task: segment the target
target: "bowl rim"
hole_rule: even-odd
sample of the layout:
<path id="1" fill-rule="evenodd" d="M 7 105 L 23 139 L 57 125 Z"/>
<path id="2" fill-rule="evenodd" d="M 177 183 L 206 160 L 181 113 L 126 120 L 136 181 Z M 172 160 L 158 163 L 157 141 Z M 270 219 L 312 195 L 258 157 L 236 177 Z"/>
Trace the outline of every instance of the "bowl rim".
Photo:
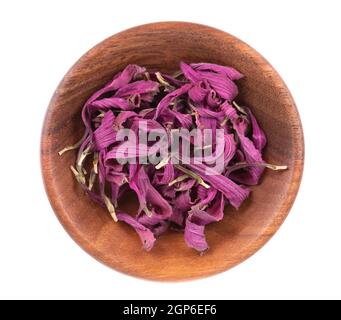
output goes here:
<path id="1" fill-rule="evenodd" d="M 288 88 L 279 74 L 265 58 L 253 48 L 238 38 L 222 30 L 202 24 L 180 21 L 164 21 L 160 22 L 154 22 L 140 25 L 129 28 L 112 35 L 103 40 L 94 46 L 79 58 L 66 73 L 58 85 L 49 103 L 45 116 L 42 129 L 40 143 L 40 163 L 44 187 L 53 211 L 65 230 L 78 245 L 86 252 L 98 261 L 107 266 L 119 272 L 147 280 L 160 281 L 187 281 L 214 275 L 228 270 L 236 266 L 249 258 L 262 248 L 272 237 L 284 222 L 290 211 L 297 196 L 302 179 L 304 166 L 304 137 L 302 125 L 297 107 Z M 122 34 L 147 27 L 162 27 L 173 28 L 179 26 L 205 29 L 208 31 L 218 32 L 227 36 L 241 44 L 246 51 L 263 63 L 270 69 L 272 74 L 285 90 L 286 98 L 291 106 L 291 110 L 293 125 L 296 129 L 296 143 L 295 147 L 301 151 L 299 159 L 294 161 L 294 166 L 291 181 L 295 180 L 296 184 L 291 183 L 290 191 L 287 195 L 285 203 L 285 208 L 281 208 L 280 212 L 276 215 L 276 221 L 269 224 L 266 230 L 273 229 L 274 233 L 267 237 L 261 237 L 256 246 L 247 249 L 246 254 L 238 261 L 227 268 L 214 270 L 203 275 L 183 278 L 182 276 L 176 277 L 163 278 L 142 276 L 136 273 L 120 268 L 106 260 L 104 256 L 89 242 L 84 239 L 73 224 L 68 218 L 66 211 L 61 204 L 57 201 L 58 195 L 55 190 L 49 182 L 53 180 L 53 173 L 44 166 L 42 149 L 48 142 L 48 138 L 44 133 L 50 121 L 51 112 L 58 97 L 58 89 L 65 79 L 70 75 L 77 64 L 84 58 L 90 55 L 112 38 Z"/>

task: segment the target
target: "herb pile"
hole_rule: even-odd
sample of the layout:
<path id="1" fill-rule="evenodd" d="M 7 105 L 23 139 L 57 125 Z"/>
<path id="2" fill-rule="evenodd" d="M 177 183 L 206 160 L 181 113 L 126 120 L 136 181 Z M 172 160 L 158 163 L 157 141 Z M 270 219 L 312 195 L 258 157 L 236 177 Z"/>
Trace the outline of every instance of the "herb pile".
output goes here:
<path id="1" fill-rule="evenodd" d="M 181 61 L 179 72 L 172 76 L 158 72 L 148 72 L 145 68 L 135 65 L 129 65 L 121 72 L 115 75 L 111 81 L 91 96 L 85 104 L 82 111 L 85 133 L 81 141 L 60 151 L 60 155 L 69 150 L 78 149 L 76 164 L 70 168 L 83 189 L 93 200 L 106 207 L 115 221 L 122 221 L 133 227 L 141 239 L 144 250 L 151 250 L 157 237 L 171 227 L 184 231 L 184 239 L 187 245 L 202 253 L 208 249 L 204 231 L 206 225 L 222 220 L 224 213 L 224 207 L 228 204 L 237 209 L 250 194 L 248 187 L 259 183 L 261 175 L 266 167 L 275 170 L 286 169 L 286 166 L 270 165 L 263 161 L 262 152 L 266 144 L 266 137 L 250 109 L 245 106 L 241 107 L 235 101 L 238 91 L 235 81 L 242 78 L 242 74 L 233 68 L 209 63 L 194 63 L 189 65 Z M 193 161 L 183 163 L 180 158 L 176 164 L 171 162 L 172 155 L 162 158 L 157 164 L 147 163 L 139 163 L 139 159 L 156 152 L 155 145 L 148 142 L 137 147 L 136 163 L 118 161 L 136 156 L 121 152 L 120 146 L 128 142 L 118 139 L 119 129 L 128 129 L 138 134 L 140 123 L 144 123 L 147 133 L 153 130 L 165 131 L 170 136 L 171 131 L 182 128 L 202 130 L 209 129 L 213 132 L 212 143 L 208 147 L 215 151 L 217 138 L 215 134 L 217 129 L 223 129 L 223 170 L 217 174 L 208 162 L 197 163 Z M 139 209 L 135 216 L 122 212 L 119 205 L 120 200 L 129 189 L 135 192 L 139 202 Z M 189 138 L 189 144 L 194 145 L 193 139 Z"/>

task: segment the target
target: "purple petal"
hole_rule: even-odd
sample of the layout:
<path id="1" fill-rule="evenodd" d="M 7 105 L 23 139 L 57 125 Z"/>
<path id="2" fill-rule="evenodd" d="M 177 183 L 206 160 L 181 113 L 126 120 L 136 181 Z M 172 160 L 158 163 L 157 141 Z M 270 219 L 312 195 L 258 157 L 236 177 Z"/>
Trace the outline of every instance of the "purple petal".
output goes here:
<path id="1" fill-rule="evenodd" d="M 188 92 L 188 90 L 193 86 L 190 84 L 186 84 L 184 85 L 178 89 L 175 90 L 166 95 L 159 103 L 156 110 L 156 115 L 155 113 L 154 119 L 157 119 L 164 111 L 170 104 L 173 100 L 182 95 Z"/>
<path id="2" fill-rule="evenodd" d="M 208 248 L 208 246 L 204 232 L 206 225 L 215 222 L 219 221 L 223 218 L 224 214 L 224 198 L 222 194 L 219 194 L 215 199 L 212 206 L 206 211 L 198 209 L 192 209 L 189 213 L 188 217 L 186 221 L 185 232 L 185 240 L 188 246 L 195 249 L 200 252 L 206 251 Z"/>
<path id="3" fill-rule="evenodd" d="M 246 161 L 249 163 L 257 162 L 261 162 L 263 161 L 261 153 L 255 146 L 253 142 L 246 136 L 243 134 L 245 134 L 244 129 L 240 127 L 240 124 L 235 124 L 234 122 L 234 126 L 236 130 L 238 137 L 240 141 L 241 150 L 242 150 L 245 156 Z"/>
<path id="4" fill-rule="evenodd" d="M 214 90 L 210 90 L 209 94 L 208 94 L 206 99 L 207 105 L 214 108 L 214 107 L 218 107 L 221 103 L 222 102 L 220 97 L 218 96 L 216 91 Z"/>
<path id="5" fill-rule="evenodd" d="M 132 111 L 123 111 L 119 113 L 115 120 L 114 125 L 117 128 L 123 128 L 126 121 L 130 119 L 134 119 L 134 118 L 138 117 L 138 114 Z"/>
<path id="6" fill-rule="evenodd" d="M 187 190 L 179 193 L 174 200 L 173 207 L 173 213 L 169 220 L 175 223 L 180 227 L 184 227 L 185 219 L 187 215 L 187 213 L 194 204 L 191 198 L 189 189 Z"/>
<path id="7" fill-rule="evenodd" d="M 164 166 L 163 170 L 160 170 L 160 172 L 156 173 L 154 177 L 153 184 L 162 185 L 167 184 L 173 180 L 174 178 L 174 169 L 173 165 L 169 163 Z"/>
<path id="8" fill-rule="evenodd" d="M 207 166 L 200 164 L 189 164 L 188 166 L 195 172 L 200 175 L 202 179 L 224 194 L 225 197 L 230 201 L 231 205 L 235 207 L 235 208 L 239 208 L 243 201 L 249 196 L 250 190 L 243 188 L 228 178 L 222 175 L 217 174 L 213 169 Z"/>
<path id="9" fill-rule="evenodd" d="M 106 180 L 111 183 L 120 186 L 124 184 L 127 178 L 127 175 L 123 172 L 119 172 L 112 170 L 108 169 L 106 175 Z"/>
<path id="10" fill-rule="evenodd" d="M 240 147 L 243 152 L 245 159 L 247 163 L 263 162 L 262 155 L 260 151 L 256 148 L 254 144 L 249 138 L 244 135 L 243 129 L 239 125 L 234 122 L 234 126 L 238 135 L 240 142 Z M 265 168 L 259 167 L 249 167 L 248 169 L 241 171 L 236 171 L 230 174 L 230 178 L 237 182 L 242 183 L 248 185 L 254 185 L 258 184 L 261 176 Z"/>
<path id="11" fill-rule="evenodd" d="M 231 120 L 236 118 L 238 115 L 236 110 L 229 102 L 225 101 L 220 107 L 222 111 L 223 111 L 226 117 Z"/>
<path id="12" fill-rule="evenodd" d="M 126 85 L 122 87 L 116 92 L 115 96 L 118 97 L 126 97 L 131 95 L 142 94 L 151 93 L 155 93 L 158 91 L 159 85 L 157 82 L 151 81 L 140 80 L 140 81 L 133 82 Z"/>
<path id="13" fill-rule="evenodd" d="M 192 117 L 190 114 L 184 114 L 177 111 L 171 109 L 167 109 L 167 113 L 169 116 L 170 119 L 172 119 L 167 121 L 175 120 L 176 119 L 179 123 L 181 128 L 182 127 L 188 129 L 190 129 L 192 125 L 193 122 Z"/>
<path id="14" fill-rule="evenodd" d="M 109 146 L 115 142 L 116 140 L 116 133 L 113 127 L 113 125 L 115 118 L 114 114 L 110 111 L 107 111 L 104 116 L 101 124 L 94 132 L 93 136 L 95 147 L 96 150 L 100 150 L 105 148 Z"/>
<path id="15" fill-rule="evenodd" d="M 224 216 L 225 201 L 224 196 L 221 192 L 220 194 L 217 194 L 217 195 L 213 201 L 212 205 L 206 210 L 207 212 L 210 216 L 214 217 L 214 221 L 221 221 Z"/>
<path id="16" fill-rule="evenodd" d="M 204 80 L 203 79 L 199 73 L 194 70 L 191 66 L 183 62 L 180 62 L 180 68 L 182 72 L 186 79 L 193 83 L 196 83 L 202 80 Z"/>
<path id="17" fill-rule="evenodd" d="M 149 217 L 145 214 L 141 214 L 137 219 L 137 221 L 151 230 L 155 236 L 159 236 L 163 233 L 166 232 L 169 226 L 169 221 L 164 220 L 164 218 L 160 216 L 154 215 L 150 217 Z"/>
<path id="18" fill-rule="evenodd" d="M 205 225 L 198 225 L 190 221 L 190 219 L 187 219 L 185 228 L 184 233 L 184 237 L 186 244 L 190 247 L 195 249 L 200 252 L 204 252 L 208 249 L 208 245 L 204 234 Z"/>
<path id="19" fill-rule="evenodd" d="M 154 117 L 156 109 L 154 108 L 146 108 L 148 109 L 144 109 L 139 112 L 139 116 L 146 119 L 152 119 Z"/>
<path id="20" fill-rule="evenodd" d="M 184 83 L 184 82 L 173 77 L 169 75 L 162 73 L 161 72 L 162 77 L 170 84 L 176 87 L 180 87 L 185 84 Z"/>
<path id="21" fill-rule="evenodd" d="M 141 75 L 146 71 L 146 69 L 137 65 L 132 64 L 127 66 L 124 70 L 107 85 L 106 88 L 110 88 L 110 90 L 115 90 L 119 89 L 123 87 L 136 78 Z"/>
<path id="22" fill-rule="evenodd" d="M 233 126 L 235 130 L 240 134 L 238 135 L 247 135 L 247 133 L 249 126 L 249 120 L 245 117 L 247 116 L 237 116 L 233 121 Z"/>
<path id="23" fill-rule="evenodd" d="M 172 216 L 168 220 L 174 223 L 183 228 L 184 227 L 185 219 L 185 215 L 183 211 L 177 208 L 173 208 L 173 211 Z"/>
<path id="24" fill-rule="evenodd" d="M 88 105 L 99 98 L 104 94 L 108 92 L 114 91 L 126 85 L 135 78 L 144 73 L 145 72 L 145 68 L 140 67 L 136 65 L 128 65 L 123 71 L 115 75 L 112 80 L 101 89 L 95 92 L 88 100 L 85 105 L 87 106 Z"/>
<path id="25" fill-rule="evenodd" d="M 143 245 L 143 247 L 146 251 L 150 251 L 153 248 L 155 240 L 156 240 L 153 233 L 148 228 L 144 226 L 140 223 L 134 218 L 129 215 L 124 213 L 118 212 L 117 215 L 117 219 L 126 223 L 135 229 L 135 230 L 140 238 Z"/>
<path id="26" fill-rule="evenodd" d="M 141 101 L 149 102 L 150 103 L 151 101 L 152 103 L 155 97 L 155 92 L 148 92 L 146 93 L 140 94 L 140 97 Z"/>
<path id="27" fill-rule="evenodd" d="M 218 64 L 206 63 L 194 63 L 190 65 L 194 70 L 205 71 L 212 71 L 217 73 L 226 75 L 229 79 L 234 80 L 238 80 L 240 79 L 244 76 L 235 69 L 231 67 L 216 65 Z"/>
<path id="28" fill-rule="evenodd" d="M 214 140 L 215 140 L 216 133 L 216 129 L 218 124 L 218 121 L 215 119 L 211 117 L 207 118 L 208 117 L 198 117 L 196 122 L 198 127 L 201 129 L 208 129 L 212 130 L 213 141 Z"/>
<path id="29" fill-rule="evenodd" d="M 221 121 L 223 121 L 225 117 L 225 113 L 222 111 L 212 111 L 211 109 L 205 108 L 196 108 L 195 111 L 202 117 L 210 118 L 215 119 Z"/>
<path id="30" fill-rule="evenodd" d="M 158 187 L 158 190 L 160 190 L 160 195 L 161 193 L 163 197 L 168 200 L 170 199 L 174 199 L 176 195 L 176 191 L 175 191 L 174 187 L 171 187 L 167 185 L 162 185 Z"/>
<path id="31" fill-rule="evenodd" d="M 206 81 L 198 81 L 188 92 L 188 94 L 192 101 L 196 103 L 200 103 L 204 101 L 210 90 L 210 89 Z"/>
<path id="32" fill-rule="evenodd" d="M 196 180 L 192 179 L 187 179 L 187 180 L 179 182 L 175 185 L 176 191 L 180 191 L 191 190 L 192 187 L 196 184 Z"/>
<path id="33" fill-rule="evenodd" d="M 266 137 L 264 132 L 259 125 L 256 119 L 249 108 L 246 108 L 247 111 L 251 121 L 252 129 L 252 139 L 255 146 L 259 151 L 262 151 L 264 148 L 266 144 Z"/>
<path id="34" fill-rule="evenodd" d="M 204 226 L 213 222 L 217 221 L 215 217 L 211 215 L 207 212 L 203 210 L 197 209 L 192 209 L 189 213 L 188 219 L 192 222 L 198 225 Z"/>
<path id="35" fill-rule="evenodd" d="M 152 229 L 153 234 L 157 237 L 164 233 L 168 230 L 170 223 L 169 221 L 162 221 L 158 224 L 153 226 Z"/>
<path id="36" fill-rule="evenodd" d="M 208 82 L 221 98 L 231 101 L 236 97 L 238 93 L 238 89 L 234 82 L 230 79 L 224 76 L 210 72 L 206 71 L 200 71 L 198 72 L 202 78 L 207 80 Z"/>
<path id="37" fill-rule="evenodd" d="M 151 183 L 149 178 L 145 172 L 144 167 L 138 167 L 135 165 L 129 164 L 130 169 L 129 184 L 132 190 L 134 190 L 139 198 L 140 206 L 139 213 L 146 207 L 156 215 L 159 215 L 161 219 L 166 219 L 172 215 L 172 209 L 169 204 L 160 194 L 154 187 Z"/>
<path id="38" fill-rule="evenodd" d="M 197 190 L 198 196 L 198 197 L 200 200 L 197 205 L 198 207 L 202 207 L 209 204 L 216 196 L 218 190 L 212 187 L 208 189 L 204 188 L 203 186 L 199 185 Z"/>
<path id="39" fill-rule="evenodd" d="M 106 98 L 99 100 L 97 100 L 91 103 L 91 108 L 98 110 L 105 111 L 111 108 L 115 108 L 123 110 L 130 110 L 134 109 L 135 105 L 130 104 L 124 99 L 117 97 L 109 97 L 111 98 Z"/>
<path id="40" fill-rule="evenodd" d="M 179 195 L 175 198 L 174 203 L 174 207 L 178 209 L 182 212 L 184 213 L 188 211 L 191 207 L 193 204 L 192 199 L 191 201 L 190 193 L 189 189 L 187 190 L 179 193 Z"/>
<path id="41" fill-rule="evenodd" d="M 236 143 L 234 139 L 234 135 L 232 134 L 226 134 L 224 135 L 225 139 L 224 158 L 224 165 L 227 166 L 233 158 L 235 156 L 236 150 Z"/>
<path id="42" fill-rule="evenodd" d="M 133 94 L 135 95 L 130 95 L 128 98 L 128 100 L 130 104 L 131 105 L 135 108 L 140 108 L 141 106 L 141 95 L 139 94 Z"/>

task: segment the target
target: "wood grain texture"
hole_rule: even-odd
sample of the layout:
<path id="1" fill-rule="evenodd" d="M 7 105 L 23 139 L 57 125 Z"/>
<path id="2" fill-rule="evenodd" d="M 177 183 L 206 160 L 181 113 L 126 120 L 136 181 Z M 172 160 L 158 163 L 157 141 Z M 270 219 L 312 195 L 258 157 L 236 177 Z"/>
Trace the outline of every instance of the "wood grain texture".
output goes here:
<path id="1" fill-rule="evenodd" d="M 268 241 L 285 219 L 297 194 L 303 170 L 304 146 L 302 129 L 297 109 L 288 89 L 278 74 L 260 54 L 238 39 L 222 31 L 201 25 L 178 22 L 164 22 L 135 27 L 110 37 L 86 53 L 68 72 L 59 85 L 48 107 L 41 139 L 41 165 L 46 190 L 54 211 L 67 232 L 84 250 L 103 263 L 121 272 L 140 277 L 157 280 L 182 280 L 203 277 L 227 270 L 252 255 Z M 130 227 L 122 223 L 114 223 L 107 212 L 85 196 L 73 177 L 69 167 L 75 161 L 75 153 L 69 152 L 60 157 L 57 152 L 64 147 L 78 141 L 82 134 L 83 128 L 80 115 L 83 104 L 91 94 L 105 84 L 112 76 L 128 64 L 133 63 L 167 72 L 175 71 L 181 59 L 187 62 L 211 62 L 234 67 L 246 76 L 238 82 L 240 93 L 238 100 L 251 107 L 268 137 L 268 143 L 265 153 L 265 160 L 270 163 L 289 165 L 289 170 L 281 172 L 266 171 L 259 186 L 254 187 L 251 196 L 238 211 L 228 207 L 223 221 L 208 226 L 206 232 L 210 250 L 202 257 L 184 243 L 183 234 L 170 231 L 159 238 L 153 250 L 149 253 L 142 251 L 139 238 Z M 124 210 L 134 213 L 137 207 L 136 201 L 128 197 L 124 204 Z"/>

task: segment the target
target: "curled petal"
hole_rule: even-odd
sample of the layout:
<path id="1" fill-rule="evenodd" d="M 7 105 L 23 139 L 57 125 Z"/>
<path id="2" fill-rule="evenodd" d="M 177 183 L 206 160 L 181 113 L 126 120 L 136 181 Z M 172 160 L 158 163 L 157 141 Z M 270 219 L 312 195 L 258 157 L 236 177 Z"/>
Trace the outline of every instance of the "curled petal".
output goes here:
<path id="1" fill-rule="evenodd" d="M 221 121 L 223 121 L 225 117 L 225 113 L 222 111 L 214 111 L 207 108 L 196 108 L 195 110 L 198 114 L 199 116 L 209 118 L 215 119 Z"/>
<path id="2" fill-rule="evenodd" d="M 192 101 L 196 103 L 201 103 L 204 101 L 210 90 L 208 85 L 207 82 L 203 81 L 198 81 L 188 92 L 188 94 Z"/>
<path id="3" fill-rule="evenodd" d="M 234 126 L 236 130 L 238 137 L 240 141 L 240 147 L 243 152 L 245 159 L 247 163 L 263 162 L 261 151 L 257 149 L 252 141 L 248 137 L 244 135 L 244 128 L 238 123 L 234 122 Z M 258 184 L 261 176 L 264 170 L 264 167 L 256 167 L 252 166 L 246 170 L 239 172 L 235 172 L 230 175 L 230 178 L 237 182 L 242 183 L 248 185 L 254 185 Z"/>
<path id="4" fill-rule="evenodd" d="M 203 79 L 199 73 L 194 70 L 191 66 L 183 62 L 180 62 L 180 68 L 182 72 L 186 79 L 193 83 L 196 83 L 202 80 Z"/>
<path id="5" fill-rule="evenodd" d="M 201 186 L 198 186 L 197 192 L 198 194 L 199 201 L 196 205 L 196 208 L 202 208 L 208 205 L 215 198 L 217 193 L 217 189 L 213 188 L 207 189 Z"/>
<path id="6" fill-rule="evenodd" d="M 174 178 L 174 168 L 172 164 L 166 164 L 161 172 L 156 173 L 154 177 L 153 184 L 162 185 L 169 184 Z"/>
<path id="7" fill-rule="evenodd" d="M 235 119 L 238 115 L 236 110 L 229 102 L 225 101 L 220 107 L 221 109 L 224 113 L 227 118 L 227 119 L 231 120 Z"/>
<path id="8" fill-rule="evenodd" d="M 214 90 L 210 90 L 209 94 L 208 94 L 206 99 L 208 106 L 212 107 L 216 107 L 220 105 L 221 103 L 221 98 L 218 96 L 216 91 Z"/>
<path id="9" fill-rule="evenodd" d="M 104 116 L 101 124 L 94 132 L 93 136 L 95 147 L 95 149 L 100 150 L 105 148 L 109 146 L 115 142 L 116 138 L 116 133 L 113 127 L 114 122 L 115 118 L 114 114 L 110 111 L 107 111 Z"/>
<path id="10" fill-rule="evenodd" d="M 168 109 L 167 113 L 169 114 L 170 118 L 176 119 L 179 123 L 181 128 L 182 127 L 188 129 L 192 126 L 192 116 L 189 114 L 184 114 L 174 110 Z"/>
<path id="11" fill-rule="evenodd" d="M 234 82 L 230 79 L 224 76 L 210 72 L 206 71 L 201 71 L 197 72 L 199 73 L 201 77 L 207 80 L 207 81 L 210 85 L 217 93 L 220 97 L 229 101 L 231 101 L 236 97 L 238 93 L 238 89 Z"/>
<path id="12" fill-rule="evenodd" d="M 266 144 L 266 137 L 264 131 L 262 130 L 253 114 L 249 108 L 246 108 L 248 114 L 250 118 L 252 127 L 252 139 L 255 146 L 259 151 L 262 151 L 264 148 Z"/>
<path id="13" fill-rule="evenodd" d="M 139 199 L 140 204 L 140 208 L 139 212 L 146 209 L 157 215 L 164 220 L 172 215 L 172 209 L 169 204 L 160 194 L 154 187 L 151 183 L 150 180 L 143 167 L 135 165 L 130 164 L 130 169 L 129 184 L 131 188 L 135 191 Z"/>
<path id="14" fill-rule="evenodd" d="M 190 84 L 186 84 L 181 87 L 167 94 L 159 103 L 156 110 L 156 115 L 155 113 L 154 119 L 157 119 L 167 108 L 173 100 L 188 92 L 188 90 L 193 86 Z"/>
<path id="15" fill-rule="evenodd" d="M 224 137 L 225 137 L 224 158 L 224 165 L 227 166 L 234 157 L 236 152 L 236 143 L 234 139 L 234 135 L 232 134 L 225 134 Z"/>
<path id="16" fill-rule="evenodd" d="M 178 192 L 179 191 L 191 190 L 192 187 L 197 183 L 195 179 L 187 179 L 187 180 L 179 182 L 178 185 L 175 186 L 175 190 Z"/>
<path id="17" fill-rule="evenodd" d="M 88 102 L 90 102 L 95 100 L 101 95 L 108 92 L 117 90 L 126 85 L 136 78 L 141 75 L 145 72 L 145 68 L 132 64 L 127 66 L 124 70 L 113 77 L 113 79 L 100 90 L 95 93 L 89 100 Z"/>
<path id="18" fill-rule="evenodd" d="M 248 196 L 250 192 L 249 190 L 240 186 L 228 178 L 222 175 L 218 174 L 211 168 L 207 166 L 200 164 L 189 164 L 188 166 L 194 171 L 201 176 L 202 179 L 211 185 L 224 194 L 224 195 L 235 208 L 239 208 L 242 203 Z"/>
<path id="19" fill-rule="evenodd" d="M 187 219 L 185 228 L 184 233 L 184 238 L 187 245 L 192 248 L 200 252 L 204 252 L 208 249 L 208 245 L 204 234 L 205 226 L 194 223 L 189 219 Z"/>
<path id="20" fill-rule="evenodd" d="M 134 218 L 127 214 L 118 211 L 117 216 L 118 221 L 122 221 L 134 228 L 140 238 L 143 245 L 144 250 L 149 251 L 153 248 L 156 239 L 155 239 L 154 235 L 151 230 L 144 226 L 140 223 Z"/>
<path id="21" fill-rule="evenodd" d="M 132 111 L 123 111 L 119 113 L 115 120 L 114 125 L 115 128 L 123 128 L 127 120 L 136 118 L 137 116 L 138 118 L 138 114 Z"/>
<path id="22" fill-rule="evenodd" d="M 195 208 L 190 211 L 186 220 L 185 233 L 185 240 L 188 246 L 195 249 L 200 252 L 205 252 L 208 248 L 208 246 L 204 232 L 205 230 L 205 226 L 208 224 L 219 221 L 223 218 L 224 214 L 224 196 L 220 193 L 215 198 L 211 207 L 205 211 L 197 208 Z"/>
<path id="23" fill-rule="evenodd" d="M 162 73 L 161 72 L 162 77 L 170 84 L 176 87 L 180 87 L 185 83 L 182 81 L 177 79 L 172 76 Z"/>

